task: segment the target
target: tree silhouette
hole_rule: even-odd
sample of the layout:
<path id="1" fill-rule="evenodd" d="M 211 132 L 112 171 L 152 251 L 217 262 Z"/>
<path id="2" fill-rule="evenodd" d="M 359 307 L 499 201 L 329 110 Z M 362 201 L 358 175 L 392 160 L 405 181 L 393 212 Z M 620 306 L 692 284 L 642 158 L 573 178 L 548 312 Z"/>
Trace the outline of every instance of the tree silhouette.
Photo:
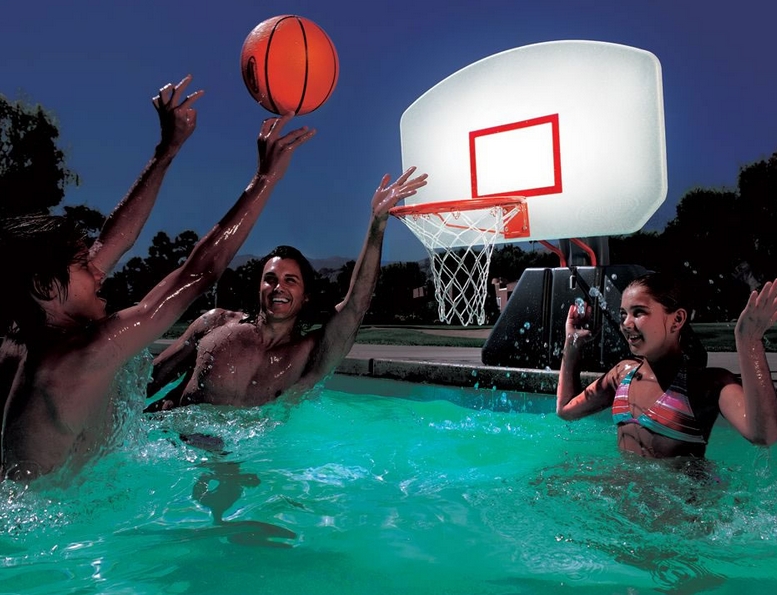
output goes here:
<path id="1" fill-rule="evenodd" d="M 777 277 L 777 235 L 774 228 L 777 220 L 777 152 L 768 159 L 754 163 L 742 169 L 739 174 L 738 183 L 739 194 L 737 204 L 740 215 L 740 228 L 734 231 L 744 241 L 742 259 L 747 261 L 759 280 L 764 281 Z"/>
<path id="2" fill-rule="evenodd" d="M 419 262 L 403 262 L 389 264 L 381 268 L 374 295 L 369 309 L 365 317 L 365 322 L 376 324 L 432 322 L 429 318 L 430 313 L 428 305 L 433 298 L 433 291 L 426 274 L 422 271 Z M 421 296 L 414 295 L 414 291 L 422 287 L 425 295 Z"/>
<path id="3" fill-rule="evenodd" d="M 64 206 L 63 211 L 65 216 L 74 220 L 86 231 L 91 241 L 96 239 L 105 222 L 106 217 L 99 211 L 83 205 L 75 206 Z"/>
<path id="4" fill-rule="evenodd" d="M 502 278 L 509 282 L 517 280 L 526 268 L 551 267 L 558 265 L 558 260 L 554 255 L 544 251 L 525 251 L 520 246 L 513 244 L 505 244 L 494 248 L 491 258 L 489 273 L 489 278 Z"/>
<path id="5" fill-rule="evenodd" d="M 257 259 L 251 259 L 236 269 L 228 269 L 217 284 L 216 293 L 216 303 L 217 307 L 235 311 L 252 312 L 257 311 L 259 304 L 259 286 L 262 270 L 261 260 Z"/>
<path id="6" fill-rule="evenodd" d="M 66 187 L 72 183 L 78 183 L 78 176 L 65 166 L 64 153 L 56 144 L 60 134 L 53 118 L 40 105 L 31 106 L 18 101 L 12 102 L 0 94 L 0 217 L 34 213 L 44 213 L 62 201 Z"/>
<path id="7" fill-rule="evenodd" d="M 133 257 L 123 267 L 104 282 L 102 292 L 113 312 L 136 304 L 158 283 L 167 275 L 182 264 L 199 239 L 195 232 L 188 230 L 181 233 L 172 241 L 165 232 L 159 232 L 155 235 L 149 248 L 147 258 Z M 213 307 L 213 290 L 210 290 L 197 299 L 181 318 L 190 321 L 202 311 Z"/>
<path id="8" fill-rule="evenodd" d="M 356 263 L 353 259 L 345 263 L 338 271 L 335 278 L 335 287 L 341 300 L 346 296 L 350 286 L 351 279 Z"/>

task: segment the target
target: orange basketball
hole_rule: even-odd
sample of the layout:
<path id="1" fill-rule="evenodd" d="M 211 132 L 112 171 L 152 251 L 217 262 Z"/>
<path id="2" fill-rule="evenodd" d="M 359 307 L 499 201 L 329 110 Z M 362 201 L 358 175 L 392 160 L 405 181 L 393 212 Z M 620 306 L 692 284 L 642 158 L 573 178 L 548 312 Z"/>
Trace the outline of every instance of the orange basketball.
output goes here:
<path id="1" fill-rule="evenodd" d="M 245 39 L 241 53 L 241 70 L 244 82 L 252 96 L 266 109 L 278 115 L 292 111 L 299 115 L 311 112 L 323 105 L 333 92 L 338 79 L 339 61 L 334 45 L 326 33 L 311 20 L 295 15 L 282 15 L 265 20 L 254 28 Z"/>

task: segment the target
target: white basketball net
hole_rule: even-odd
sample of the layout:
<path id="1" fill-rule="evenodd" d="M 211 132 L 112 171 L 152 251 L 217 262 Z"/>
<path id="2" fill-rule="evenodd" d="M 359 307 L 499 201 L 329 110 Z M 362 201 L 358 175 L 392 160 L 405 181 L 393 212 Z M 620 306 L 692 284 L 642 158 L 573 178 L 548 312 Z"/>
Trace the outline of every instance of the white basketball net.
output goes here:
<path id="1" fill-rule="evenodd" d="M 405 223 L 424 246 L 429 254 L 440 320 L 449 324 L 455 316 L 465 326 L 475 322 L 479 325 L 485 324 L 485 306 L 489 278 L 488 273 L 495 240 L 502 234 L 505 226 L 519 211 L 518 205 L 511 204 L 471 210 L 465 209 L 438 212 L 426 214 L 410 213 L 392 213 Z"/>

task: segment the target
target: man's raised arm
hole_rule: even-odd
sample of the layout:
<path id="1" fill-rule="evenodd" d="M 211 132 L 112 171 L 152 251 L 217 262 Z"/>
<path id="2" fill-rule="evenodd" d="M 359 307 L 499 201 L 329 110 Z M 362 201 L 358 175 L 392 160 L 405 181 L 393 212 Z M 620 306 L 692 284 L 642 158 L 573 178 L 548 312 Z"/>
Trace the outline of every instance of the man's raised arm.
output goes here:
<path id="1" fill-rule="evenodd" d="M 380 269 L 382 246 L 390 209 L 400 201 L 414 195 L 420 187 L 426 185 L 426 173 L 410 179 L 416 168 L 412 167 L 407 170 L 391 185 L 389 174 L 384 176 L 372 199 L 372 213 L 364 245 L 352 273 L 350 286 L 346 298 L 336 307 L 337 311 L 324 327 L 321 335 L 311 355 L 305 372 L 300 381 L 301 387 L 312 386 L 339 364 L 351 348 L 362 320 L 369 307 Z"/>
<path id="2" fill-rule="evenodd" d="M 281 136 L 283 128 L 294 114 L 288 114 L 280 118 L 270 118 L 264 122 L 258 139 L 259 165 L 257 172 L 232 208 L 196 245 L 183 265 L 168 275 L 136 305 L 119 312 L 102 327 L 103 338 L 112 342 L 117 357 L 127 357 L 138 352 L 168 329 L 197 297 L 203 293 L 219 278 L 249 234 L 275 186 L 285 173 L 296 149 L 312 137 L 315 131 L 304 127 Z M 120 342 L 112 337 L 121 338 Z"/>
<path id="3" fill-rule="evenodd" d="M 181 101 L 183 94 L 191 79 L 190 74 L 177 85 L 168 84 L 161 88 L 158 95 L 152 100 L 159 116 L 161 131 L 161 138 L 153 156 L 127 194 L 107 218 L 99 237 L 90 250 L 90 259 L 97 268 L 108 276 L 118 261 L 133 245 L 147 220 L 154 205 L 168 168 L 184 143 L 190 137 L 196 126 L 196 111 L 191 105 L 203 94 L 201 90 L 190 94 Z"/>

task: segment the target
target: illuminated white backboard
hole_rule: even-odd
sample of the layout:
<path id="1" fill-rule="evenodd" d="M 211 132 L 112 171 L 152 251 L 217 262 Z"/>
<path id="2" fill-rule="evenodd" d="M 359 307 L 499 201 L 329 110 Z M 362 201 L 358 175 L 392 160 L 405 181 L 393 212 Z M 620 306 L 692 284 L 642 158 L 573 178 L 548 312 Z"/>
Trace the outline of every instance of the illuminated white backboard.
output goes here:
<path id="1" fill-rule="evenodd" d="M 498 238 L 497 242 L 559 239 L 622 234 L 638 231 L 665 200 L 667 189 L 666 153 L 661 68 L 658 59 L 650 52 L 618 44 L 589 41 L 554 41 L 516 48 L 486 58 L 463 68 L 428 90 L 405 111 L 400 122 L 403 168 L 412 165 L 429 174 L 429 184 L 406 201 L 407 205 L 507 195 L 526 195 L 528 224 L 524 237 Z M 463 234 L 460 246 L 472 240 Z"/>

